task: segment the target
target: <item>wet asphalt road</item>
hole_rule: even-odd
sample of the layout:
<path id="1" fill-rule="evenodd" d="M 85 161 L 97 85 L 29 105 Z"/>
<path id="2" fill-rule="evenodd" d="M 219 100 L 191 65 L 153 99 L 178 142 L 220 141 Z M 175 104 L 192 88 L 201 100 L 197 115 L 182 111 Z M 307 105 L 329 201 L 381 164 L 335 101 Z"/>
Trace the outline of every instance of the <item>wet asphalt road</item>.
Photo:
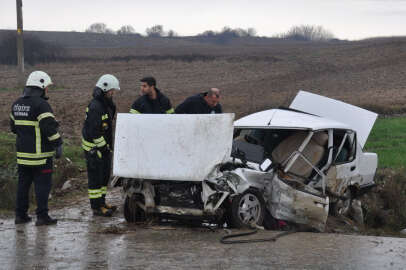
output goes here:
<path id="1" fill-rule="evenodd" d="M 59 219 L 57 226 L 34 227 L 34 222 L 22 225 L 14 225 L 14 219 L 0 219 L 0 269 L 406 269 L 406 239 L 396 238 L 314 233 L 298 233 L 287 235 L 273 242 L 226 245 L 219 243 L 219 238 L 227 233 L 223 228 L 213 231 L 206 228 L 188 228 L 174 225 L 152 226 L 126 224 L 121 211 L 115 214 L 113 218 L 93 217 L 90 212 L 87 199 L 62 209 L 51 211 L 51 215 Z M 249 238 L 269 238 L 280 232 L 262 231 Z M 120 201 L 118 195 L 113 200 Z"/>

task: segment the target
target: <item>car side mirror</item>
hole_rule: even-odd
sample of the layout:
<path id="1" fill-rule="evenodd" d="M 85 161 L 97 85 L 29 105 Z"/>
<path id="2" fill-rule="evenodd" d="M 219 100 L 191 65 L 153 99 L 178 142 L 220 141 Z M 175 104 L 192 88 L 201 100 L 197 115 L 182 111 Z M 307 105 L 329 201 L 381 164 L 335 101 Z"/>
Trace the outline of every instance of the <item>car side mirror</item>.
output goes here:
<path id="1" fill-rule="evenodd" d="M 265 172 L 269 171 L 272 165 L 272 161 L 268 158 L 267 158 L 259 165 L 259 169 L 263 172 Z"/>

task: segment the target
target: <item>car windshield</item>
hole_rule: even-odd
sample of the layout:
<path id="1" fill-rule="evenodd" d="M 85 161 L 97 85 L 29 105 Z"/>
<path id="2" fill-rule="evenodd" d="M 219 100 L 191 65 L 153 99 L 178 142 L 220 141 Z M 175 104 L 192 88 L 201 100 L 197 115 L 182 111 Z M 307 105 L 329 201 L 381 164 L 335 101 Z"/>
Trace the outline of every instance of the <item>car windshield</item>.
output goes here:
<path id="1" fill-rule="evenodd" d="M 272 154 L 277 145 L 286 138 L 298 131 L 293 130 L 275 129 L 236 129 L 234 133 L 234 137 L 232 153 L 232 157 L 237 158 L 251 162 L 257 163 L 261 163 L 265 158 L 270 158 L 272 161 Z"/>

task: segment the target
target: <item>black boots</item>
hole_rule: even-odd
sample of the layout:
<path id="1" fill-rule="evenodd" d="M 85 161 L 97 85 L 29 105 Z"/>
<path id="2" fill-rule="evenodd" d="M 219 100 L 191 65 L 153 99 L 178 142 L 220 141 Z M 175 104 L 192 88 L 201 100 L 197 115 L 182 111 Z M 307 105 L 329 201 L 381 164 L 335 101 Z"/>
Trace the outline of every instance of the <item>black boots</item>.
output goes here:
<path id="1" fill-rule="evenodd" d="M 22 216 L 16 216 L 15 220 L 15 224 L 22 224 L 30 222 L 33 219 L 30 216 L 26 215 Z"/>
<path id="2" fill-rule="evenodd" d="M 35 224 L 36 226 L 49 225 L 53 225 L 57 223 L 57 219 L 53 219 L 47 215 L 46 216 L 38 217 L 37 216 L 37 220 Z M 32 219 L 30 216 L 26 215 L 24 216 L 16 216 L 15 220 L 15 224 L 22 224 L 30 222 Z"/>
<path id="3" fill-rule="evenodd" d="M 36 222 L 35 225 L 38 226 L 49 225 L 53 225 L 57 224 L 57 219 L 54 219 L 52 218 L 48 215 L 42 217 L 38 217 Z"/>
<path id="4" fill-rule="evenodd" d="M 117 206 L 112 205 L 105 203 L 104 207 L 108 209 L 112 210 L 112 212 L 115 212 L 117 210 Z"/>
<path id="5" fill-rule="evenodd" d="M 101 207 L 98 209 L 93 209 L 93 215 L 98 216 L 111 217 L 113 213 L 113 210 L 109 209 L 105 207 Z"/>

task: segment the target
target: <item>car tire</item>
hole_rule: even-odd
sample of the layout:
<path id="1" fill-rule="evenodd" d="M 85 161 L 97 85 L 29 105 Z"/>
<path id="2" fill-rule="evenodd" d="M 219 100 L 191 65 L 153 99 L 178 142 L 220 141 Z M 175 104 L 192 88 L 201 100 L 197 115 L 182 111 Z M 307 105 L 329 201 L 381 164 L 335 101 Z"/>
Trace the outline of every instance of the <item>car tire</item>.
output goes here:
<path id="1" fill-rule="evenodd" d="M 262 225 L 264 219 L 265 211 L 265 204 L 263 199 L 260 193 L 254 189 L 249 189 L 243 193 L 233 197 L 228 209 L 227 214 L 227 225 L 232 228 L 243 228 L 250 227 L 251 223 L 255 223 L 258 225 Z"/>
<path id="2" fill-rule="evenodd" d="M 126 221 L 130 223 L 141 222 L 146 220 L 145 215 L 145 211 L 137 205 L 138 200 L 142 203 L 143 199 L 141 195 L 134 195 L 132 196 L 126 196 L 124 204 L 124 217 Z"/>

